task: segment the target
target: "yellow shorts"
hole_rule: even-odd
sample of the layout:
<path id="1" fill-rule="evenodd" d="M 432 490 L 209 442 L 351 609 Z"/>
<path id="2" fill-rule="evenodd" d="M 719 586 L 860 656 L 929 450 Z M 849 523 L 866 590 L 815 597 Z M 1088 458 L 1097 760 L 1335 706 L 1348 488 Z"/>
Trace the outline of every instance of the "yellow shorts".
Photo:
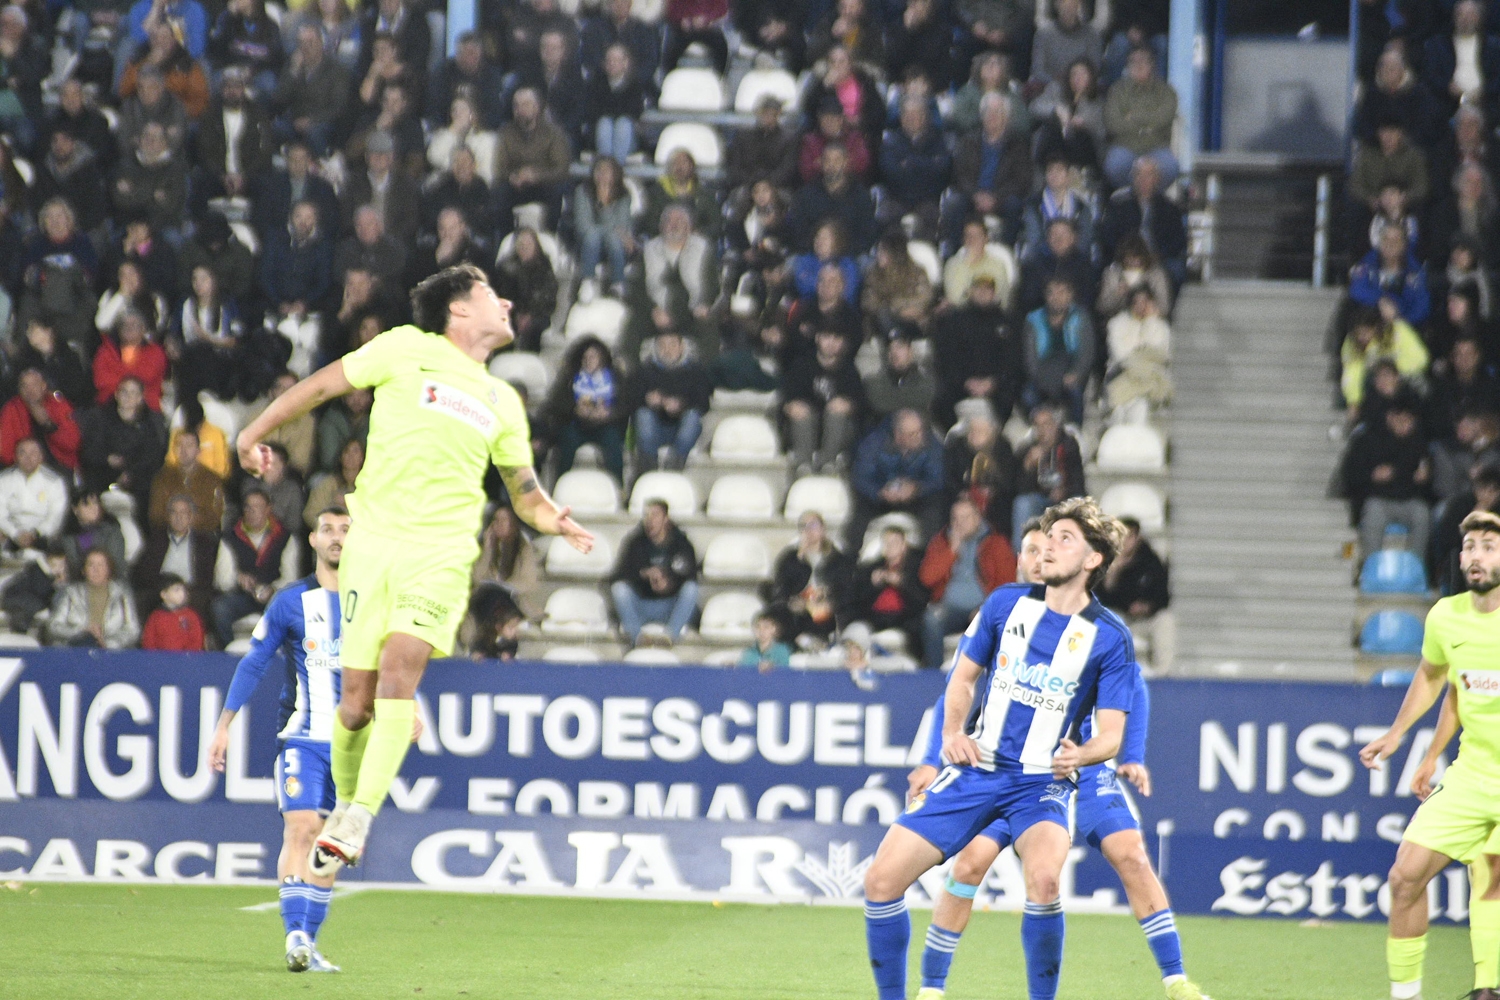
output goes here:
<path id="1" fill-rule="evenodd" d="M 1454 859 L 1470 862 L 1489 847 L 1500 848 L 1500 778 L 1481 774 L 1466 766 L 1460 757 L 1444 774 L 1442 780 L 1425 802 L 1420 805 L 1403 834 L 1404 839 Z"/>
<path id="2" fill-rule="evenodd" d="M 448 656 L 453 649 L 455 634 L 466 613 L 470 591 L 470 573 L 477 552 L 453 547 L 437 548 L 420 541 L 395 539 L 365 531 L 356 526 L 350 528 L 343 550 L 339 570 L 343 623 L 340 647 L 340 664 L 343 669 L 376 670 L 384 640 L 395 631 L 423 640 L 433 646 L 434 656 Z"/>

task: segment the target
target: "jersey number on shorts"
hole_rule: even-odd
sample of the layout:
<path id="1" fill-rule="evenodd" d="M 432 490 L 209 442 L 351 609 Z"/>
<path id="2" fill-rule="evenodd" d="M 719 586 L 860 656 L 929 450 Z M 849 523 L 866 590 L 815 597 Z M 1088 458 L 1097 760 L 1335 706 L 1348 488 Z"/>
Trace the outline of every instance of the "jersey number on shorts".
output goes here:
<path id="1" fill-rule="evenodd" d="M 346 624 L 353 622 L 358 598 L 358 594 L 357 590 L 349 590 L 343 599 L 343 620 Z"/>
<path id="2" fill-rule="evenodd" d="M 283 772 L 288 776 L 300 774 L 300 754 L 297 748 L 288 746 L 284 749 L 283 754 L 284 763 Z"/>
<path id="3" fill-rule="evenodd" d="M 946 766 L 926 791 L 928 795 L 937 794 L 956 780 L 960 773 L 959 769 L 953 766 Z"/>

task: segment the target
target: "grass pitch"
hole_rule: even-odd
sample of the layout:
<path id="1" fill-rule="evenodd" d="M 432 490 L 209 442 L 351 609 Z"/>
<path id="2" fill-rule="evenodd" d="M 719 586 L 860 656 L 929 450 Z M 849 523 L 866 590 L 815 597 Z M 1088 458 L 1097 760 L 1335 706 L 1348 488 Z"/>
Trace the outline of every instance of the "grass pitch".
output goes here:
<path id="1" fill-rule="evenodd" d="M 242 910 L 276 899 L 272 888 L 34 884 L 0 891 L 0 996 L 7 1000 L 218 998 L 542 998 L 678 1000 L 869 1000 L 875 993 L 865 957 L 862 912 L 856 908 L 684 904 L 368 890 L 337 896 L 319 944 L 345 971 L 339 975 L 287 974 L 281 961 L 281 920 L 275 909 Z M 1294 922 L 1179 918 L 1189 971 L 1218 1000 L 1378 1000 L 1386 995 L 1382 925 L 1300 926 Z M 1070 915 L 1060 1000 L 1152 1000 L 1163 995 L 1139 928 L 1129 918 Z M 947 992 L 951 1000 L 1025 1000 L 1017 914 L 976 914 L 961 943 Z M 1467 933 L 1444 927 L 1429 936 L 1426 996 L 1461 997 L 1471 986 Z M 912 973 L 918 969 L 927 914 L 913 912 Z"/>

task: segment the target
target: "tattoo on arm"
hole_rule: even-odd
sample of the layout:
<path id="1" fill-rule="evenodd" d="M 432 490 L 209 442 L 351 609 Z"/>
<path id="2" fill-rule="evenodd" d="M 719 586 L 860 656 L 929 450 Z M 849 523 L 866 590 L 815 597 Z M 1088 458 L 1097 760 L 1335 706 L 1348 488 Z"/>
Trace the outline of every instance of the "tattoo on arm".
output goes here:
<path id="1" fill-rule="evenodd" d="M 513 498 L 524 496 L 540 490 L 534 470 L 528 467 L 507 467 L 500 469 L 502 480 Z"/>

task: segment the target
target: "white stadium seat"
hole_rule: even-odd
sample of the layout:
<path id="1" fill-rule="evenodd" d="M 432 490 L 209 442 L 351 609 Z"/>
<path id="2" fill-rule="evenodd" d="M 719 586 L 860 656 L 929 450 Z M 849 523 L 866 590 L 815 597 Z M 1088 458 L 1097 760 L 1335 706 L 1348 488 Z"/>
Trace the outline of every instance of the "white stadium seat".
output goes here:
<path id="1" fill-rule="evenodd" d="M 871 521 L 862 540 L 857 558 L 857 562 L 867 562 L 879 556 L 881 534 L 888 527 L 894 526 L 903 529 L 907 536 L 909 546 L 920 552 L 925 543 L 920 526 L 915 517 L 904 512 L 891 512 L 880 516 Z"/>
<path id="2" fill-rule="evenodd" d="M 795 110 L 798 100 L 798 88 L 796 78 L 788 71 L 779 69 L 751 69 L 741 80 L 735 95 L 734 110 L 739 113 L 753 113 L 762 97 L 773 96 L 780 99 L 784 110 Z"/>
<path id="3" fill-rule="evenodd" d="M 736 414 L 724 418 L 716 427 L 709 448 L 710 457 L 717 462 L 765 462 L 776 459 L 779 454 L 779 444 L 775 430 L 764 416 Z"/>
<path id="4" fill-rule="evenodd" d="M 1155 473 L 1165 471 L 1165 444 L 1160 433 L 1150 426 L 1132 425 L 1116 425 L 1107 429 L 1101 438 L 1096 453 L 1096 461 L 1100 469 L 1106 471 Z"/>
<path id="5" fill-rule="evenodd" d="M 636 481 L 632 489 L 629 511 L 636 517 L 643 515 L 646 502 L 655 499 L 663 500 L 667 503 L 669 515 L 676 520 L 694 517 L 698 510 L 697 492 L 691 480 L 679 472 L 653 470 L 642 474 Z"/>
<path id="6" fill-rule="evenodd" d="M 941 287 L 942 265 L 936 248 L 929 242 L 911 239 L 908 243 L 908 252 L 912 260 L 921 267 L 935 287 Z"/>
<path id="7" fill-rule="evenodd" d="M 716 536 L 710 543 L 703 559 L 703 575 L 706 580 L 717 581 L 762 581 L 770 578 L 771 558 L 764 542 L 757 535 L 738 532 L 728 532 Z"/>
<path id="8" fill-rule="evenodd" d="M 680 66 L 666 73 L 663 78 L 657 103 L 659 110 L 666 111 L 718 112 L 723 110 L 728 102 L 724 82 L 712 68 Z"/>
<path id="9" fill-rule="evenodd" d="M 546 365 L 537 354 L 516 350 L 497 354 L 489 365 L 489 374 L 517 387 L 523 387 L 529 401 L 535 403 L 544 399 L 550 382 L 550 375 Z"/>
<path id="10" fill-rule="evenodd" d="M 569 256 L 555 234 L 546 232 L 537 232 L 538 245 L 550 263 L 555 275 L 560 279 L 564 277 Z M 512 231 L 502 241 L 497 251 L 496 260 L 497 265 L 504 259 L 512 255 L 516 233 Z"/>
<path id="11" fill-rule="evenodd" d="M 775 516 L 775 503 L 769 484 L 759 476 L 739 474 L 720 476 L 714 483 L 709 494 L 706 514 L 711 519 L 734 521 L 751 521 L 771 519 Z"/>
<path id="12" fill-rule="evenodd" d="M 723 147 L 717 132 L 710 126 L 695 122 L 675 122 L 665 127 L 658 140 L 654 160 L 655 164 L 664 168 L 675 150 L 683 149 L 690 153 L 700 169 L 715 169 L 720 166 L 723 156 Z"/>
<path id="13" fill-rule="evenodd" d="M 250 651 L 253 644 L 250 638 L 242 637 L 234 640 L 224 648 L 225 653 L 229 654 L 242 656 Z"/>
<path id="14" fill-rule="evenodd" d="M 788 521 L 797 521 L 805 512 L 812 511 L 819 513 L 828 525 L 840 524 L 847 520 L 850 504 L 848 488 L 839 477 L 810 475 L 795 481 L 788 492 L 783 514 Z"/>
<path id="15" fill-rule="evenodd" d="M 553 498 L 559 505 L 571 507 L 574 516 L 611 516 L 619 513 L 621 505 L 618 489 L 613 478 L 602 470 L 574 468 L 559 477 L 552 492 Z"/>
<path id="16" fill-rule="evenodd" d="M 599 653 L 587 647 L 565 646 L 556 646 L 547 650 L 542 657 L 544 662 L 586 664 L 596 664 L 603 661 Z"/>
<path id="17" fill-rule="evenodd" d="M 546 573 L 551 576 L 570 579 L 602 580 L 611 573 L 614 563 L 613 547 L 606 536 L 598 535 L 589 554 L 581 553 L 561 538 L 554 538 L 548 546 L 545 563 Z"/>
<path id="18" fill-rule="evenodd" d="M 597 337 L 613 350 L 618 345 L 627 317 L 626 306 L 618 300 L 600 296 L 588 303 L 577 302 L 571 307 L 565 320 L 563 333 L 565 342 L 569 343 L 583 336 L 592 335 Z"/>
<path id="19" fill-rule="evenodd" d="M 563 587 L 552 593 L 547 601 L 540 631 L 547 636 L 585 636 L 600 637 L 607 636 L 609 631 L 609 615 L 603 596 L 595 590 L 581 587 Z"/>
<path id="20" fill-rule="evenodd" d="M 749 641 L 754 633 L 752 627 L 755 616 L 762 610 L 762 602 L 752 594 L 740 590 L 716 594 L 709 598 L 702 610 L 699 633 L 706 638 L 727 641 Z"/>
<path id="21" fill-rule="evenodd" d="M 39 648 L 42 644 L 34 637 L 27 634 L 0 632 L 0 649 L 12 649 Z"/>
<path id="22" fill-rule="evenodd" d="M 1142 530 L 1149 533 L 1162 531 L 1165 526 L 1165 502 L 1161 494 L 1156 488 L 1144 483 L 1125 482 L 1112 485 L 1105 490 L 1099 502 L 1104 512 L 1116 517 L 1131 516 L 1140 522 Z"/>
<path id="23" fill-rule="evenodd" d="M 624 655 L 623 662 L 636 665 L 657 666 L 676 666 L 681 665 L 681 661 L 677 655 L 670 650 L 657 647 L 640 647 L 631 650 Z"/>

